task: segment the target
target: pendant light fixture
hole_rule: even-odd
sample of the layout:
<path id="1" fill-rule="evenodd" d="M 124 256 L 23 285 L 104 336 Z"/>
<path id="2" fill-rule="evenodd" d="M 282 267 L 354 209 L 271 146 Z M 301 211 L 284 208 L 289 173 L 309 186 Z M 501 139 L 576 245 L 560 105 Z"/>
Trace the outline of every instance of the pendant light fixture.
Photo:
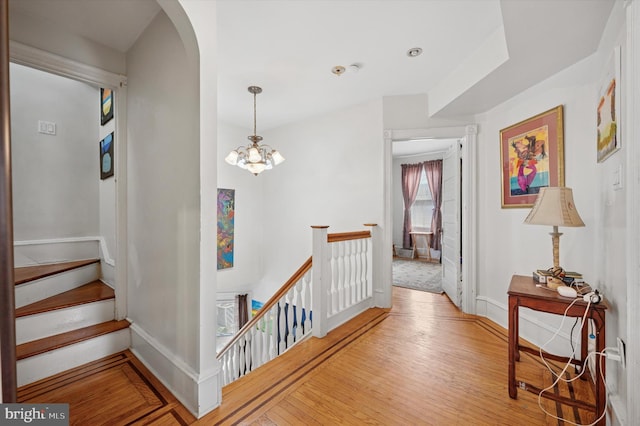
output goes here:
<path id="1" fill-rule="evenodd" d="M 285 160 L 283 156 L 276 150 L 267 145 L 258 145 L 263 138 L 256 134 L 256 95 L 262 92 L 262 88 L 255 86 L 249 86 L 248 91 L 254 95 L 254 128 L 253 135 L 247 137 L 252 142 L 246 146 L 241 146 L 231 151 L 225 159 L 226 162 L 232 165 L 236 165 L 241 168 L 247 170 L 257 176 L 263 171 L 271 169 Z"/>

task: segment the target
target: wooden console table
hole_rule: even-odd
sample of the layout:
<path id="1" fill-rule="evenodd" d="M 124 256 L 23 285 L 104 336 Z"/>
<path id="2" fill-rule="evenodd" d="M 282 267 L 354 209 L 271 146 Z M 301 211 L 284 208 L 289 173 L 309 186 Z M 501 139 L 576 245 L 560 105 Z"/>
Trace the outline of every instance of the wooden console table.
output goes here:
<path id="1" fill-rule="evenodd" d="M 431 252 L 430 245 L 433 232 L 427 232 L 411 231 L 410 233 L 412 241 L 412 258 L 418 257 L 416 243 L 416 239 L 423 236 L 426 242 L 427 251 L 427 255 L 426 257 L 428 261 L 432 260 L 431 256 Z"/>
<path id="2" fill-rule="evenodd" d="M 538 394 L 543 389 L 516 379 L 516 362 L 519 361 L 520 351 L 539 355 L 539 350 L 525 346 L 519 345 L 519 308 L 523 307 L 542 312 L 562 315 L 574 299 L 563 297 L 556 292 L 537 287 L 531 276 L 513 275 L 508 291 L 509 308 L 508 315 L 509 339 L 508 347 L 509 355 L 508 377 L 509 383 L 509 396 L 516 400 L 518 388 Z M 602 372 L 600 372 L 600 363 L 598 358 L 595 363 L 595 405 L 587 402 L 568 398 L 546 391 L 542 393 L 543 397 L 566 404 L 595 412 L 595 418 L 599 418 L 606 408 L 606 393 L 605 384 L 601 377 L 605 375 L 605 363 L 602 363 Z M 596 340 L 596 352 L 602 352 L 605 347 L 605 317 L 606 303 L 604 300 L 597 304 L 591 304 L 586 318 L 593 321 Z M 587 355 L 588 336 L 589 332 L 587 324 L 583 324 L 581 336 L 581 348 L 580 359 L 572 359 L 542 352 L 546 358 L 562 362 L 570 362 L 581 367 Z M 583 317 L 587 306 L 586 302 L 579 300 L 567 311 L 567 317 Z M 606 425 L 606 415 L 596 425 Z"/>

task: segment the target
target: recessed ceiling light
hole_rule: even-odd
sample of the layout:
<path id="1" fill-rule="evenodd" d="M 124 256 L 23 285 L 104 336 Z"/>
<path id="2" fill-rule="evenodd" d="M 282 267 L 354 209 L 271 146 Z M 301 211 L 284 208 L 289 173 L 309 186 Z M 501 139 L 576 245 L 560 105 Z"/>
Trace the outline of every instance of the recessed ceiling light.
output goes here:
<path id="1" fill-rule="evenodd" d="M 422 48 L 416 47 L 414 48 L 412 48 L 407 51 L 407 56 L 412 57 L 416 57 L 422 54 Z"/>
<path id="2" fill-rule="evenodd" d="M 331 72 L 336 75 L 339 76 L 343 74 L 346 70 L 345 67 L 341 66 L 338 65 L 333 67 Z"/>

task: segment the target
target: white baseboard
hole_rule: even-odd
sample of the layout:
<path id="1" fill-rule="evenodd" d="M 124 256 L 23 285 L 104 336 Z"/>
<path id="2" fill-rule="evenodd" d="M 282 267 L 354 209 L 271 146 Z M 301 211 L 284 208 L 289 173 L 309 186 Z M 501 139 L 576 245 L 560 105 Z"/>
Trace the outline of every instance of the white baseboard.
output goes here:
<path id="1" fill-rule="evenodd" d="M 328 318 L 327 319 L 327 333 L 343 324 L 348 321 L 354 318 L 363 312 L 372 307 L 373 303 L 373 298 L 368 298 Z"/>
<path id="2" fill-rule="evenodd" d="M 199 374 L 183 361 L 172 353 L 133 321 L 131 325 L 131 350 L 140 361 L 146 366 L 193 415 L 199 418 L 218 407 L 221 401 L 221 386 L 219 382 L 220 370 L 219 365 L 215 370 Z"/>
<path id="3" fill-rule="evenodd" d="M 59 238 L 32 240 L 14 241 L 14 262 L 16 267 L 31 266 L 40 264 L 61 262 L 93 258 L 101 258 L 107 265 L 114 266 L 115 262 L 111 257 L 105 239 L 101 236 L 87 236 L 85 237 Z"/>
<path id="4" fill-rule="evenodd" d="M 526 309 L 521 308 L 519 311 L 519 333 L 520 337 L 539 347 L 546 343 L 545 350 L 551 353 L 563 356 L 567 356 L 571 355 L 571 347 L 569 337 L 570 328 L 575 318 L 567 318 L 563 325 L 562 330 L 558 333 L 557 323 L 561 317 L 557 315 L 547 314 L 536 312 Z M 508 330 L 508 307 L 490 298 L 479 295 L 476 299 L 476 311 L 477 315 L 486 317 Z M 575 350 L 579 354 L 580 331 L 577 326 L 573 334 Z M 557 333 L 557 335 L 551 342 L 550 340 Z"/>

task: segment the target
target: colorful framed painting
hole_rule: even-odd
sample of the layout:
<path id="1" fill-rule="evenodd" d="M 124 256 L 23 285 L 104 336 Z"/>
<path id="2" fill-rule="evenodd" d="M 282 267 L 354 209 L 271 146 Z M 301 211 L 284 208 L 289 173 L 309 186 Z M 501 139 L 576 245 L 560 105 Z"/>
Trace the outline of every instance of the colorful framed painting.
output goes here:
<path id="1" fill-rule="evenodd" d="M 101 125 L 105 125 L 108 122 L 113 118 L 113 93 L 111 89 L 101 88 L 101 103 L 100 107 L 101 111 Z"/>
<path id="2" fill-rule="evenodd" d="M 235 199 L 235 189 L 217 189 L 217 270 L 233 267 L 234 261 L 234 221 Z"/>
<path id="3" fill-rule="evenodd" d="M 545 187 L 564 186 L 563 108 L 561 105 L 501 130 L 500 135 L 501 168 L 502 172 L 502 208 L 525 208 L 532 207 L 540 189 Z"/>
<path id="4" fill-rule="evenodd" d="M 100 141 L 100 178 L 103 180 L 108 178 L 114 175 L 114 163 L 113 159 L 114 147 L 114 131 Z"/>
<path id="5" fill-rule="evenodd" d="M 598 93 L 597 118 L 597 162 L 601 163 L 621 148 L 621 132 L 620 113 L 621 109 L 620 88 L 620 48 L 618 45 L 615 49 L 607 64 L 600 84 Z"/>

